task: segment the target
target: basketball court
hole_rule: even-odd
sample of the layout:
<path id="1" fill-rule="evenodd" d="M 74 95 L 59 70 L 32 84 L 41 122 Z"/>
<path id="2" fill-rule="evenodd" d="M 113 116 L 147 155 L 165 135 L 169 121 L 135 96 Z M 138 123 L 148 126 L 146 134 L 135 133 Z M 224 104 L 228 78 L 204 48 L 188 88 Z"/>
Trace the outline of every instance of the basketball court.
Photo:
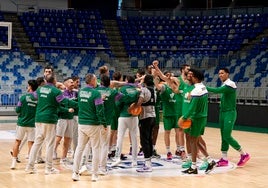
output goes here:
<path id="1" fill-rule="evenodd" d="M 240 143 L 246 152 L 250 153 L 251 157 L 246 166 L 242 168 L 238 168 L 236 164 L 239 160 L 239 153 L 230 148 L 229 155 L 230 164 L 226 167 L 219 167 L 207 175 L 200 169 L 197 175 L 185 175 L 181 173 L 182 169 L 181 165 L 182 161 L 178 158 L 174 158 L 170 161 L 166 161 L 166 154 L 163 137 L 163 126 L 161 123 L 157 146 L 157 151 L 161 155 L 161 159 L 152 159 L 153 168 L 153 172 L 149 173 L 137 173 L 136 169 L 142 165 L 143 158 L 140 156 L 138 159 L 138 167 L 131 168 L 131 156 L 127 155 L 128 159 L 123 161 L 118 167 L 109 168 L 107 176 L 100 176 L 98 182 L 91 182 L 90 173 L 82 174 L 79 182 L 74 182 L 71 177 L 72 173 L 71 166 L 64 166 L 60 164 L 59 160 L 54 160 L 54 166 L 60 170 L 60 174 L 50 175 L 44 175 L 44 164 L 36 164 L 38 174 L 26 174 L 24 170 L 27 163 L 26 154 L 27 147 L 25 145 L 20 154 L 21 163 L 17 163 L 17 170 L 10 170 L 11 161 L 11 157 L 9 152 L 13 145 L 16 125 L 16 116 L 0 116 L 0 141 L 1 145 L 0 150 L 0 187 L 14 187 L 18 188 L 23 187 L 47 187 L 51 188 L 58 187 L 107 187 L 111 188 L 126 187 L 133 187 L 137 188 L 142 187 L 153 187 L 153 188 L 182 186 L 185 187 L 203 187 L 207 188 L 236 187 L 268 187 L 268 176 L 267 172 L 268 162 L 268 152 L 267 148 L 268 140 L 268 134 L 240 131 L 234 131 L 233 135 Z M 212 128 L 208 127 L 205 132 L 204 139 L 206 141 L 209 154 L 216 160 L 220 158 L 220 134 L 218 128 Z M 129 150 L 129 141 L 127 133 L 123 145 L 123 151 L 126 155 Z M 171 150 L 174 156 L 175 149 L 174 138 L 174 132 L 171 133 Z M 90 171 L 90 162 L 87 167 Z M 198 160 L 198 166 L 202 162 Z M 45 151 L 42 152 L 44 157 Z"/>

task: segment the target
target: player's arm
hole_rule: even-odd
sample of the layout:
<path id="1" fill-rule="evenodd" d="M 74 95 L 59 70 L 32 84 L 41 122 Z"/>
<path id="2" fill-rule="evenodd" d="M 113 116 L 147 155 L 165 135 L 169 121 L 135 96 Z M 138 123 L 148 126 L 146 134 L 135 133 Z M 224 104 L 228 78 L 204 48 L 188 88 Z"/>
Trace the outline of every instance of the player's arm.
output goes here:
<path id="1" fill-rule="evenodd" d="M 161 91 L 163 86 L 162 82 L 161 84 L 160 82 L 160 78 L 158 76 L 154 76 L 154 84 L 157 90 Z"/>
<path id="2" fill-rule="evenodd" d="M 155 75 L 159 76 L 160 78 L 166 82 L 168 82 L 170 78 L 171 75 L 165 76 L 162 72 L 158 66 L 159 62 L 156 60 L 154 61 L 153 62 L 153 67 L 155 68 L 152 69 L 152 73 Z"/>
<path id="3" fill-rule="evenodd" d="M 122 81 L 112 80 L 110 82 L 110 88 L 116 88 L 126 85 L 127 83 Z"/>
<path id="4" fill-rule="evenodd" d="M 58 89 L 63 90 L 66 88 L 64 84 L 60 82 L 56 82 L 56 85 L 55 85 Z"/>
<path id="5" fill-rule="evenodd" d="M 231 88 L 230 88 L 226 86 L 216 87 L 212 87 L 206 86 L 206 87 L 209 92 L 216 93 L 228 93 L 229 92 Z"/>
<path id="6" fill-rule="evenodd" d="M 107 123 L 104 112 L 104 102 L 101 97 L 100 93 L 99 92 L 94 101 L 94 102 L 96 109 L 96 114 L 101 125 L 104 125 L 102 126 L 107 127 Z"/>
<path id="7" fill-rule="evenodd" d="M 178 79 L 174 77 L 171 77 L 168 82 L 168 84 L 174 93 L 179 93 L 180 91 L 179 92 L 180 83 Z"/>
<path id="8" fill-rule="evenodd" d="M 144 75 L 140 77 L 135 79 L 135 82 L 143 83 L 144 79 L 146 75 Z"/>

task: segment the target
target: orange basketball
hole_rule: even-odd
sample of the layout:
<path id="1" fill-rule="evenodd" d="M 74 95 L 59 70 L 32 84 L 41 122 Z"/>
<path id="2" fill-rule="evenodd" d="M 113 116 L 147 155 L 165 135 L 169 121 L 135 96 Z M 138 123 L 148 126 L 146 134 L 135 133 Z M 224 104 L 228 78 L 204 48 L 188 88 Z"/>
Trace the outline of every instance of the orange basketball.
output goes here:
<path id="1" fill-rule="evenodd" d="M 135 116 L 139 115 L 142 111 L 142 107 L 140 106 L 138 106 L 134 103 L 133 103 L 129 106 L 128 111 L 129 113 Z"/>
<path id="2" fill-rule="evenodd" d="M 183 129 L 187 129 L 191 127 L 192 122 L 191 119 L 189 119 L 183 120 L 181 117 L 178 122 L 179 127 Z"/>

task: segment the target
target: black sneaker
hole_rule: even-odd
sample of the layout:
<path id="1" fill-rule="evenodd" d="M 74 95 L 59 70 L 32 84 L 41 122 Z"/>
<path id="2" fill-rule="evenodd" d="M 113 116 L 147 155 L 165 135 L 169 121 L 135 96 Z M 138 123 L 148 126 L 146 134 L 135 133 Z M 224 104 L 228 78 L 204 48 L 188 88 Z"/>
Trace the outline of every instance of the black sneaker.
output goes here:
<path id="1" fill-rule="evenodd" d="M 43 158 L 38 158 L 35 162 L 35 163 L 40 164 L 46 163 L 45 162 L 45 160 L 41 159 Z"/>
<path id="2" fill-rule="evenodd" d="M 117 151 L 114 150 L 112 151 L 110 151 L 112 152 L 108 154 L 108 158 L 110 159 L 115 157 L 115 152 Z"/>
<path id="3" fill-rule="evenodd" d="M 152 158 L 155 158 L 160 159 L 161 158 L 161 154 L 160 156 L 154 148 L 152 155 Z"/>
<path id="4" fill-rule="evenodd" d="M 138 156 L 143 156 L 144 154 L 142 150 L 142 149 L 141 147 L 138 153 Z"/>
<path id="5" fill-rule="evenodd" d="M 181 153 L 181 151 L 177 151 L 176 149 L 175 154 L 176 156 L 180 157 Z"/>
<path id="6" fill-rule="evenodd" d="M 129 155 L 132 155 L 132 147 L 130 147 Z"/>
<path id="7" fill-rule="evenodd" d="M 122 160 L 126 160 L 127 158 L 127 156 L 123 154 L 121 154 L 120 159 Z"/>
<path id="8" fill-rule="evenodd" d="M 207 169 L 205 171 L 206 174 L 208 174 L 213 170 L 216 165 L 216 163 L 213 159 L 213 161 L 209 163 Z"/>
<path id="9" fill-rule="evenodd" d="M 17 163 L 21 163 L 21 161 L 17 156 L 16 161 Z M 14 151 L 10 150 L 10 153 L 13 158 L 13 152 Z"/>
<path id="10" fill-rule="evenodd" d="M 188 169 L 181 172 L 184 174 L 198 174 L 197 167 L 196 169 L 192 169 L 191 167 Z"/>

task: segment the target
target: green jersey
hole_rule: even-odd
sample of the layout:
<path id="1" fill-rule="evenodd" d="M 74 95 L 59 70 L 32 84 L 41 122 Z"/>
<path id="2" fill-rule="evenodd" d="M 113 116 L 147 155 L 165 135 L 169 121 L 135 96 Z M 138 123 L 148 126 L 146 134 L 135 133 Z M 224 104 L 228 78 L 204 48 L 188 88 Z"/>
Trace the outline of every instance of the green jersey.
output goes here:
<path id="1" fill-rule="evenodd" d="M 140 92 L 138 88 L 134 85 L 136 84 L 130 84 L 122 86 L 119 90 L 123 95 L 123 96 L 119 101 L 117 104 L 120 111 L 120 117 L 130 117 L 133 115 L 128 113 L 128 109 L 130 105 L 138 100 Z"/>
<path id="2" fill-rule="evenodd" d="M 116 90 L 108 87 L 101 86 L 97 88 L 96 88 L 101 94 L 101 95 L 104 100 L 104 108 L 105 116 L 107 123 L 107 125 L 111 125 L 112 118 L 115 114 L 115 106 L 116 101 L 120 100 L 120 99 L 122 96 L 123 95 Z"/>
<path id="3" fill-rule="evenodd" d="M 178 98 L 179 110 L 179 114 L 177 115 L 181 116 L 182 115 L 182 111 L 183 105 L 182 106 L 184 99 L 183 92 L 185 85 L 187 85 L 182 78 L 182 76 L 178 77 L 178 79 L 180 83 L 179 88 Z"/>
<path id="4" fill-rule="evenodd" d="M 178 76 L 179 83 L 180 81 L 179 90 L 179 95 L 180 93 L 179 97 L 180 95 L 179 100 L 183 101 L 183 96 L 184 98 L 183 94 L 185 86 L 186 85 L 187 85 L 183 79 L 182 80 L 182 76 L 180 76 L 179 78 Z"/>
<path id="5" fill-rule="evenodd" d="M 193 118 L 191 119 L 198 118 L 207 117 L 208 109 L 208 92 L 204 84 L 202 83 L 196 83 L 195 85 L 194 83 L 194 88 L 191 93 L 191 99 L 190 104 L 188 109 L 183 115 L 183 119 Z"/>
<path id="6" fill-rule="evenodd" d="M 115 105 L 119 102 L 117 101 L 121 101 L 120 100 L 116 100 L 115 104 L 114 112 L 114 116 L 118 119 L 118 118 L 120 114 L 120 108 L 119 110 L 118 105 Z M 114 90 L 118 93 L 119 92 L 119 88 L 113 88 L 113 90 Z M 121 91 L 120 94 L 122 95 Z M 121 99 L 121 97 L 119 98 Z"/>
<path id="7" fill-rule="evenodd" d="M 58 117 L 59 115 L 59 119 L 73 119 L 73 116 L 76 114 L 74 113 L 69 112 L 69 108 L 70 108 L 69 106 L 65 106 L 61 104 L 60 108 L 57 110 L 59 110 Z M 64 90 L 62 93 L 62 94 L 64 97 L 70 99 L 68 100 L 73 100 L 75 101 L 77 97 L 77 92 L 75 91 Z M 74 110 L 77 111 L 77 110 L 78 109 Z"/>
<path id="8" fill-rule="evenodd" d="M 78 105 L 79 109 L 78 114 L 78 120 L 79 124 L 86 125 L 94 125 L 99 126 L 97 125 L 102 125 L 106 126 L 107 125 L 104 113 L 104 103 L 101 97 L 101 94 L 97 90 L 90 86 L 88 86 L 84 88 L 79 90 L 78 95 Z"/>
<path id="9" fill-rule="evenodd" d="M 217 93 L 221 93 L 221 96 L 220 111 L 227 111 L 236 110 L 236 90 L 237 88 L 235 83 L 229 79 L 227 79 L 223 84 L 222 86 L 217 88 L 211 87 L 207 87 L 207 90 L 210 92 Z"/>
<path id="10" fill-rule="evenodd" d="M 185 113 L 189 108 L 191 100 L 191 92 L 194 88 L 194 85 L 186 84 L 185 82 L 184 86 L 182 95 L 183 95 L 182 111 L 182 114 L 186 114 Z"/>
<path id="11" fill-rule="evenodd" d="M 18 103 L 16 108 L 16 112 L 18 115 L 18 119 L 17 124 L 18 126 L 29 127 L 35 127 L 35 118 L 37 102 L 36 96 L 33 96 L 37 93 L 28 93 L 26 94 L 21 96 Z"/>
<path id="12" fill-rule="evenodd" d="M 160 95 L 162 103 L 163 112 L 163 116 L 179 116 L 180 114 L 181 107 L 181 103 L 179 103 L 179 94 L 174 93 L 170 87 L 168 85 L 164 84 L 163 84 Z"/>
<path id="13" fill-rule="evenodd" d="M 36 112 L 35 122 L 52 124 L 56 124 L 58 120 L 58 110 L 60 106 L 61 103 L 65 106 L 77 107 L 76 106 L 78 105 L 74 102 L 71 102 L 71 99 L 70 101 L 62 95 L 62 92 L 52 84 L 47 84 L 37 89 L 37 94 L 38 100 Z"/>
<path id="14" fill-rule="evenodd" d="M 69 108 L 67 108 L 63 105 L 59 105 L 61 106 L 58 108 L 58 119 L 73 119 L 74 113 L 69 112 Z"/>

